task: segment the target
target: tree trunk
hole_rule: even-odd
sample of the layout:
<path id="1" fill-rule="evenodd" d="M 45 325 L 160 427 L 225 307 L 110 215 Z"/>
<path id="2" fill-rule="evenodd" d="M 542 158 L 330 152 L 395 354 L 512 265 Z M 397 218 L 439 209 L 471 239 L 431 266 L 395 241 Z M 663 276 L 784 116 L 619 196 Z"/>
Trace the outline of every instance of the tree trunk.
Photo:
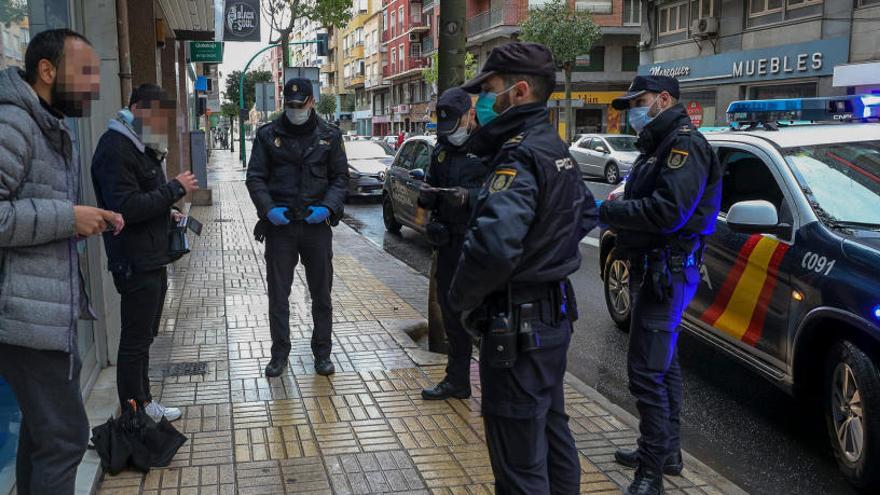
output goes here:
<path id="1" fill-rule="evenodd" d="M 565 139 L 567 144 L 571 143 L 573 135 L 573 120 L 572 104 L 571 100 L 572 96 L 571 86 L 572 78 L 572 67 L 570 63 L 564 65 L 565 87 L 565 97 L 566 101 L 565 106 L 565 111 L 566 133 Z"/>
<path id="2" fill-rule="evenodd" d="M 282 57 L 283 59 L 282 64 L 284 69 L 290 67 L 290 31 L 285 31 L 280 33 L 280 43 L 282 47 Z"/>
<path id="3" fill-rule="evenodd" d="M 459 86 L 465 82 L 466 34 L 465 30 L 466 8 L 466 0 L 443 0 L 443 7 L 440 11 L 440 25 L 438 46 L 437 89 L 439 95 L 453 86 Z"/>

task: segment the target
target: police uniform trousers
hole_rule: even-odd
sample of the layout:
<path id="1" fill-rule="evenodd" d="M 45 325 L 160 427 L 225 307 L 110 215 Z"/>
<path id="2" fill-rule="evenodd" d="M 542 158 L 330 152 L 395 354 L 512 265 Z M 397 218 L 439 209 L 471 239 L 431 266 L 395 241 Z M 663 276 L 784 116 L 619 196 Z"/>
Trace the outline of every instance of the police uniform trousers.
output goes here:
<path id="1" fill-rule="evenodd" d="M 452 235 L 449 243 L 438 248 L 436 276 L 437 282 L 438 300 L 442 313 L 444 326 L 447 338 L 447 352 L 448 358 L 446 370 L 446 380 L 456 388 L 462 388 L 470 385 L 470 366 L 472 351 L 472 339 L 463 327 L 459 317 L 449 306 L 448 293 L 454 273 L 460 259 L 464 236 Z"/>
<path id="2" fill-rule="evenodd" d="M 699 266 L 686 267 L 680 272 L 671 274 L 671 295 L 661 302 L 655 297 L 650 280 L 650 274 L 646 274 L 643 260 L 637 257 L 630 260 L 631 298 L 633 302 L 629 339 L 628 360 L 628 374 L 630 391 L 636 399 L 640 417 L 638 447 L 639 462 L 641 466 L 660 472 L 667 456 L 680 450 L 680 416 L 682 400 L 682 380 L 677 349 L 679 326 L 683 313 L 694 296 L 700 279 Z"/>
<path id="3" fill-rule="evenodd" d="M 580 468 L 576 447 L 568 425 L 568 417 L 565 412 L 563 383 L 567 362 L 567 352 L 571 338 L 571 322 L 566 320 L 554 326 L 536 322 L 534 326 L 544 344 L 540 349 L 520 353 L 514 367 L 506 369 L 489 367 L 484 348 L 481 348 L 480 373 L 482 392 L 482 410 L 487 444 L 494 476 L 496 493 L 500 495 L 513 494 L 579 494 Z"/>
<path id="4" fill-rule="evenodd" d="M 311 343 L 312 355 L 317 359 L 330 358 L 331 348 L 332 314 L 331 291 L 333 275 L 332 256 L 332 231 L 328 223 L 308 224 L 302 221 L 296 221 L 284 226 L 271 226 L 267 229 L 265 253 L 269 302 L 270 331 L 272 339 L 272 358 L 287 359 L 291 349 L 289 320 L 290 316 L 289 299 L 296 265 L 301 260 L 305 270 L 306 279 L 312 302 L 313 329 Z"/>

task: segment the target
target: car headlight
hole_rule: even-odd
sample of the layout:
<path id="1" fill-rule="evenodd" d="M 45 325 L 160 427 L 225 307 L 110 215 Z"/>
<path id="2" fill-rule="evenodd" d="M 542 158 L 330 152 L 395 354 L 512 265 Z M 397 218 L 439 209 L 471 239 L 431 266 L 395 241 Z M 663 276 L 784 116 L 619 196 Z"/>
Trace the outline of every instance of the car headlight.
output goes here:
<path id="1" fill-rule="evenodd" d="M 353 168 L 349 166 L 349 175 L 351 179 L 357 179 L 361 178 L 362 174 Z"/>

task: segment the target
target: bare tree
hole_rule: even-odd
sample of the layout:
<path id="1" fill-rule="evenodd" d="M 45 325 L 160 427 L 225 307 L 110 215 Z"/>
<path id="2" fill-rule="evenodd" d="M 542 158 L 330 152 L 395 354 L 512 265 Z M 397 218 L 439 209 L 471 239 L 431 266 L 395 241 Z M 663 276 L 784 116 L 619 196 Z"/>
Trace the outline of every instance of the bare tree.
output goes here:
<path id="1" fill-rule="evenodd" d="M 324 27 L 344 27 L 350 19 L 352 4 L 350 0 L 262 0 L 262 12 L 270 27 L 274 40 L 270 35 L 270 44 L 281 44 L 283 57 L 283 67 L 289 67 L 290 61 L 290 37 L 297 19 L 305 19 L 319 23 Z"/>

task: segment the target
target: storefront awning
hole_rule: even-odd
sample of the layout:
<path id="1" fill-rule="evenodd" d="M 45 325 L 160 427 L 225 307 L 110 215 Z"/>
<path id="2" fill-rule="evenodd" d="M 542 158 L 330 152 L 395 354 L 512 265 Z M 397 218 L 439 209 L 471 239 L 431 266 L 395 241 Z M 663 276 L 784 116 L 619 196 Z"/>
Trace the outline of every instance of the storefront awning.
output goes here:
<path id="1" fill-rule="evenodd" d="M 212 41 L 214 37 L 214 0 L 158 0 L 164 14 L 166 22 L 175 33 L 175 38 L 179 40 Z"/>

